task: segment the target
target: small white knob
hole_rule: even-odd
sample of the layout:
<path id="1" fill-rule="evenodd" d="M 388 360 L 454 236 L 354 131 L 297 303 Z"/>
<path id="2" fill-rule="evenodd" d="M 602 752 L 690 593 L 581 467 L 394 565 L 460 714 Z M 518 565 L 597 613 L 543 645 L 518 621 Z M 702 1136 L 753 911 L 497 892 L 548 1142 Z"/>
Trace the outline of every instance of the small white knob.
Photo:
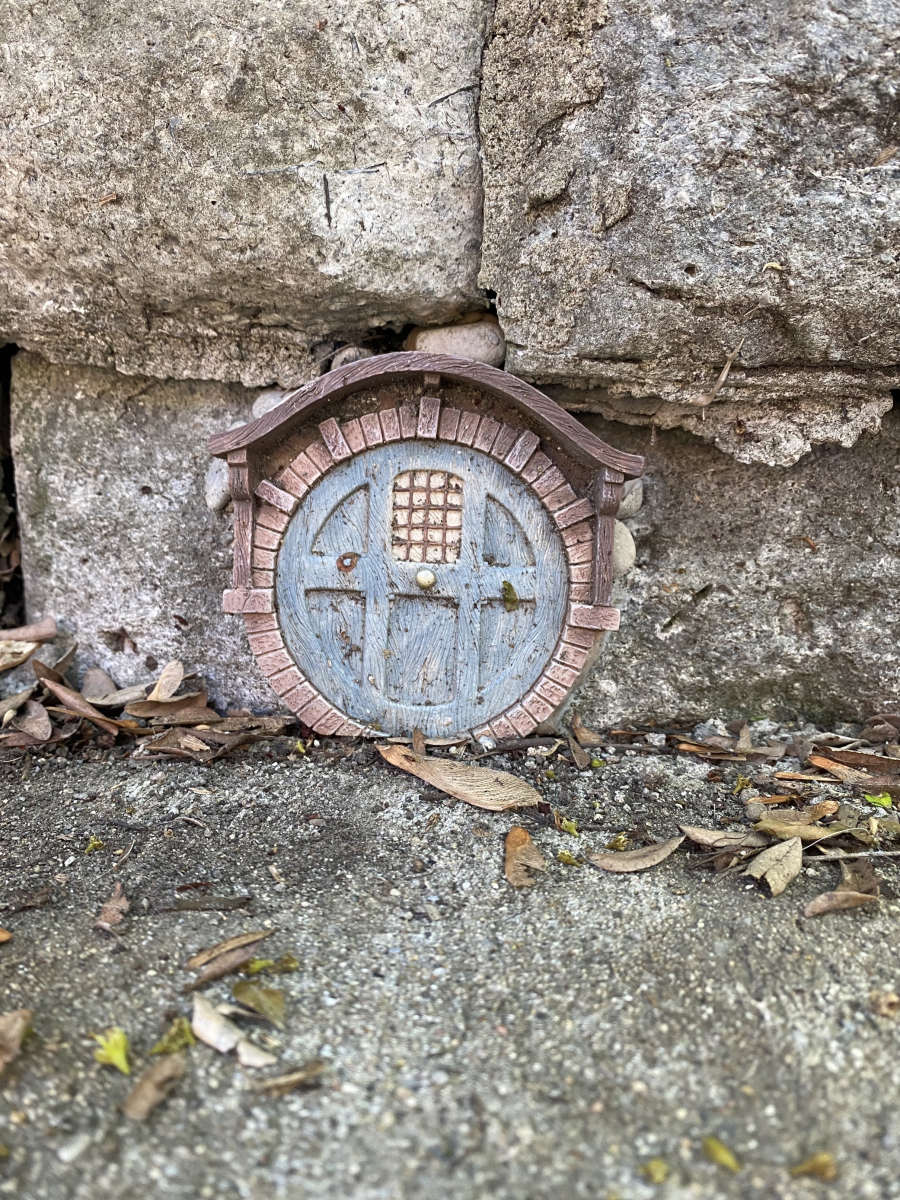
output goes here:
<path id="1" fill-rule="evenodd" d="M 423 568 L 418 571 L 415 578 L 418 586 L 423 589 L 430 589 L 434 587 L 437 581 L 434 572 L 427 568 Z"/>

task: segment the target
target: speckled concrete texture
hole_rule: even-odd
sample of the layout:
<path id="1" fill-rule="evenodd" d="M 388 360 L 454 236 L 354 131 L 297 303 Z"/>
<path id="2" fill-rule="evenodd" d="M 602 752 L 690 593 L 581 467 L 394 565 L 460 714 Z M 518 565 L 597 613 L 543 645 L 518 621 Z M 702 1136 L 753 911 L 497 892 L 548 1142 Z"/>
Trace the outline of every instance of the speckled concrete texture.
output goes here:
<path id="1" fill-rule="evenodd" d="M 556 783 L 542 778 L 535 764 L 514 765 L 587 828 L 578 840 L 522 817 L 551 865 L 532 890 L 514 892 L 502 878 L 502 839 L 517 817 L 486 813 L 426 793 L 365 751 L 323 750 L 301 759 L 256 758 L 212 767 L 38 762 L 26 778 L 17 767 L 1 781 L 3 900 L 50 885 L 53 904 L 3 917 L 15 939 L 0 949 L 0 1012 L 23 1004 L 35 1008 L 35 1033 L 2 1082 L 0 1193 L 36 1200 L 193 1200 L 197 1197 L 284 1200 L 339 1196 L 348 1200 L 610 1199 L 881 1200 L 900 1195 L 896 1063 L 900 1026 L 870 1013 L 869 991 L 896 986 L 897 867 L 881 867 L 889 897 L 870 910 L 804 921 L 802 907 L 833 882 L 834 866 L 815 866 L 775 901 L 742 876 L 717 875 L 684 850 L 644 876 L 615 877 L 557 862 L 556 851 L 596 849 L 623 828 L 667 838 L 684 822 L 727 828 L 740 818 L 731 767 L 710 783 L 707 765 L 673 757 L 620 755 L 601 771 L 558 767 Z M 171 1098 L 142 1126 L 117 1113 L 130 1082 L 93 1062 L 91 1034 L 118 1024 L 127 1030 L 138 1069 L 173 1015 L 190 1012 L 181 965 L 190 954 L 235 932 L 271 927 L 271 951 L 296 953 L 301 970 L 271 980 L 287 994 L 287 1029 L 273 1036 L 281 1070 L 321 1055 L 329 1065 L 320 1089 L 262 1100 L 236 1062 L 200 1045 L 189 1052 L 188 1072 Z M 253 907 L 228 915 L 156 911 L 200 879 L 220 894 L 250 894 Z M 133 906 L 116 939 L 91 930 L 92 919 L 120 876 Z M 787 1170 L 818 1150 L 835 1154 L 841 1178 L 830 1186 L 790 1177 Z M 743 1167 L 736 1176 L 704 1160 L 700 1141 L 711 1134 L 730 1146 Z M 672 1168 L 665 1186 L 651 1187 L 640 1169 L 658 1155 Z M 112 850 L 137 839 L 130 861 L 114 875 Z M 104 836 L 108 850 L 83 854 L 90 832 Z M 227 979 L 205 989 L 217 1004 L 230 996 Z"/>

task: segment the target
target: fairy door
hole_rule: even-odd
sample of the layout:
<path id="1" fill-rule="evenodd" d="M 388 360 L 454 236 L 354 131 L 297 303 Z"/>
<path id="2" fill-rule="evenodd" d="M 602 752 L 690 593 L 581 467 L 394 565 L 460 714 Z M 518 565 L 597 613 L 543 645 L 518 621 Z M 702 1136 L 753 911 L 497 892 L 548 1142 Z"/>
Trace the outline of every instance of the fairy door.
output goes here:
<path id="1" fill-rule="evenodd" d="M 469 730 L 513 703 L 535 682 L 550 659 L 566 615 L 566 560 L 562 538 L 545 506 L 514 472 L 487 454 L 459 444 L 413 440 L 369 448 L 334 467 L 306 493 L 287 528 L 274 579 L 284 641 L 297 666 L 326 699 L 354 719 L 387 733 L 407 733 L 417 726 L 432 737 Z"/>

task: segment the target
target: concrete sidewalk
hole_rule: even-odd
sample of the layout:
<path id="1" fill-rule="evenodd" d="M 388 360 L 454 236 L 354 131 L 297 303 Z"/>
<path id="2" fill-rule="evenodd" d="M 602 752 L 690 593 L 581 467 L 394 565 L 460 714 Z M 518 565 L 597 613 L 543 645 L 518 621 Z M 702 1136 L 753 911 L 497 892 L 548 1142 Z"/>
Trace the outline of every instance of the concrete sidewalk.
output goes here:
<path id="1" fill-rule="evenodd" d="M 24 779 L 17 765 L 0 782 L 0 902 L 19 903 L 50 886 L 52 903 L 0 916 L 15 938 L 0 949 L 0 1013 L 23 1005 L 35 1009 L 34 1033 L 0 1085 L 1 1140 L 11 1151 L 0 1163 L 0 1193 L 35 1200 L 191 1200 L 195 1198 L 397 1200 L 739 1198 L 900 1197 L 898 1025 L 870 1013 L 869 991 L 896 987 L 897 900 L 811 922 L 800 916 L 807 900 L 837 882 L 835 866 L 815 866 L 776 900 L 741 875 L 716 875 L 684 848 L 647 874 L 616 877 L 558 863 L 557 850 L 597 849 L 623 828 L 669 838 L 681 822 L 720 827 L 743 816 L 729 777 L 709 783 L 708 766 L 680 757 L 626 754 L 600 771 L 556 767 L 557 782 L 539 782 L 549 801 L 594 827 L 578 840 L 511 814 L 489 814 L 427 793 L 364 748 L 279 761 L 262 748 L 245 761 L 213 765 L 40 762 Z M 319 1056 L 329 1063 L 321 1088 L 261 1099 L 236 1061 L 199 1044 L 188 1052 L 188 1071 L 169 1099 L 142 1125 L 117 1111 L 132 1082 L 94 1061 L 91 1034 L 119 1024 L 130 1036 L 136 1074 L 173 1016 L 191 1012 L 181 965 L 191 953 L 239 931 L 272 927 L 267 954 L 295 953 L 301 970 L 267 981 L 287 992 L 287 1029 L 274 1035 L 281 1073 Z M 526 824 L 551 866 L 532 889 L 514 892 L 502 878 L 502 836 L 516 822 Z M 203 880 L 219 895 L 251 895 L 250 907 L 226 913 L 157 911 L 205 889 L 174 890 Z M 116 938 L 91 929 L 93 919 L 120 876 L 133 906 Z M 833 1184 L 789 1177 L 789 1169 L 819 1150 L 834 1154 L 841 1174 Z M 743 1166 L 736 1175 L 705 1160 L 700 1143 L 710 1134 L 723 1140 Z M 658 1156 L 671 1168 L 666 1183 L 654 1187 L 640 1170 Z M 215 1004 L 230 998 L 232 977 L 205 988 Z M 898 867 L 879 865 L 887 893 L 900 882 Z M 112 850 L 136 845 L 117 875 Z M 107 848 L 85 855 L 90 833 Z"/>

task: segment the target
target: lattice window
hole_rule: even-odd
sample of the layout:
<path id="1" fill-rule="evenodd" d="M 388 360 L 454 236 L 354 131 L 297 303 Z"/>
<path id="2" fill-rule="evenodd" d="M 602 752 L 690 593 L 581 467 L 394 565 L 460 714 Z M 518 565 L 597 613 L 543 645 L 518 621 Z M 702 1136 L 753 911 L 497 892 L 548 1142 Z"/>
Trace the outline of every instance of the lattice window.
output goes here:
<path id="1" fill-rule="evenodd" d="M 438 563 L 455 563 L 459 556 L 462 528 L 462 479 L 445 471 L 418 470 L 397 475 L 393 485 L 392 533 L 392 557 L 399 561 Z"/>

